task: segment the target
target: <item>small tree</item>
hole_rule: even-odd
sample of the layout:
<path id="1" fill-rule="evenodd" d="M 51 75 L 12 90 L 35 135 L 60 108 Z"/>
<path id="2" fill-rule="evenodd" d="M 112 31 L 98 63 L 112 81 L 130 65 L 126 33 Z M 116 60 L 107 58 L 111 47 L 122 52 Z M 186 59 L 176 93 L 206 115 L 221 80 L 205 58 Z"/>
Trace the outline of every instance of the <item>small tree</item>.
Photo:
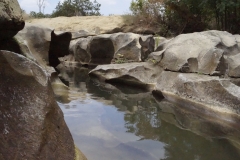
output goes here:
<path id="1" fill-rule="evenodd" d="M 37 2 L 38 7 L 39 9 L 39 13 L 42 13 L 43 13 L 45 8 L 45 0 L 36 0 Z M 42 8 L 43 8 L 43 12 L 42 12 Z"/>
<path id="2" fill-rule="evenodd" d="M 52 17 L 65 16 L 69 17 L 74 16 L 87 16 L 96 15 L 100 15 L 99 10 L 101 5 L 95 0 L 92 2 L 88 0 L 65 0 L 61 5 L 60 1 L 56 7 L 56 10 L 53 12 Z"/>

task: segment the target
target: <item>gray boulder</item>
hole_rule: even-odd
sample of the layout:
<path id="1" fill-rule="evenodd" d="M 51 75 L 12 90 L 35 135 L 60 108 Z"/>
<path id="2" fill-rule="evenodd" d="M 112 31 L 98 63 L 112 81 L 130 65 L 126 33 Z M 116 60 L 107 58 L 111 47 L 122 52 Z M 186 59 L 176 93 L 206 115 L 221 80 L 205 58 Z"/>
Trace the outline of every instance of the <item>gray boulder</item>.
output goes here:
<path id="1" fill-rule="evenodd" d="M 237 37 L 227 32 L 217 31 L 206 31 L 204 32 L 195 33 L 187 34 L 183 34 L 178 36 L 162 46 L 161 50 L 159 54 L 162 57 L 159 64 L 165 69 L 176 72 L 188 72 L 204 74 L 213 75 L 227 75 L 233 77 L 239 77 L 238 73 L 235 73 L 238 67 L 236 64 L 232 65 L 228 63 L 239 56 L 235 56 L 240 53 Z"/>
<path id="2" fill-rule="evenodd" d="M 111 37 L 110 37 L 114 44 L 115 51 L 114 56 L 115 61 L 120 59 L 124 59 L 127 63 L 128 60 L 137 62 L 142 61 L 144 61 L 151 52 L 153 52 L 154 48 L 154 40 L 152 36 L 143 36 L 138 34 L 130 33 L 115 33 L 117 34 L 112 34 Z"/>
<path id="3" fill-rule="evenodd" d="M 22 12 L 17 0 L 1 0 L 0 3 L 0 39 L 8 38 L 12 38 L 15 34 L 17 34 L 19 30 L 23 29 L 25 23 L 22 16 Z"/>
<path id="4" fill-rule="evenodd" d="M 74 40 L 73 40 L 70 42 L 69 51 L 70 54 L 73 55 L 75 61 L 79 62 L 84 65 L 89 63 L 91 59 L 91 55 L 90 54 L 87 50 L 88 45 L 90 41 L 92 38 L 91 36 L 86 38 L 81 38 Z"/>
<path id="5" fill-rule="evenodd" d="M 155 90 L 160 91 L 163 96 L 168 100 L 177 104 L 187 107 L 187 108 L 196 110 L 196 112 L 205 112 L 209 111 L 213 112 L 212 116 L 219 115 L 216 113 L 233 114 L 239 114 L 240 112 L 239 106 L 240 100 L 240 87 L 231 82 L 230 79 L 215 77 L 217 76 L 211 76 L 196 74 L 170 72 L 168 71 L 163 71 L 157 81 L 157 84 Z"/>
<path id="6" fill-rule="evenodd" d="M 109 35 L 100 35 L 98 36 L 92 37 L 92 38 L 88 45 L 88 50 L 91 56 L 90 64 L 107 64 L 111 63 L 112 60 L 114 55 L 114 48 L 113 43 L 109 37 Z"/>
<path id="7" fill-rule="evenodd" d="M 23 55 L 39 64 L 40 65 L 45 69 L 46 69 L 50 66 L 56 67 L 60 62 L 58 58 L 63 57 L 68 54 L 68 50 L 71 38 L 71 33 L 65 32 L 66 33 L 55 34 L 53 30 L 45 27 L 33 25 L 31 24 L 26 24 L 23 30 L 22 30 L 14 37 L 16 40 L 20 48 L 20 51 Z"/>
<path id="8" fill-rule="evenodd" d="M 71 54 L 74 55 L 76 61 L 82 64 L 96 64 L 94 65 L 103 64 L 115 63 L 134 62 L 138 62 L 146 59 L 146 58 L 154 49 L 154 41 L 152 36 L 142 36 L 137 34 L 129 33 L 118 33 L 114 34 L 107 34 L 95 36 L 91 36 L 86 38 L 82 38 L 71 41 L 69 49 Z"/>
<path id="9" fill-rule="evenodd" d="M 80 38 L 76 40 L 71 41 L 69 49 L 70 50 L 70 54 L 74 55 L 75 59 L 75 61 L 79 62 L 84 65 L 87 64 L 85 65 L 91 64 L 89 65 L 107 64 L 111 63 L 112 58 L 113 60 L 114 52 L 113 44 L 112 42 L 108 35 L 101 35 L 97 36 L 92 36 L 85 38 Z"/>
<path id="10" fill-rule="evenodd" d="M 104 81 L 112 83 L 122 83 L 126 84 L 143 88 L 149 90 L 154 86 L 157 79 L 157 78 L 162 71 L 161 69 L 157 68 L 150 64 L 146 62 L 142 63 L 130 63 L 120 64 L 100 65 L 98 66 L 89 73 L 89 75 L 94 76 Z"/>
<path id="11" fill-rule="evenodd" d="M 72 137 L 64 120 L 62 111 L 57 104 L 49 82 L 49 78 L 45 71 L 37 64 L 21 55 L 6 51 L 0 51 L 0 98 L 0 130 L 1 134 L 0 139 L 0 159 L 25 159 L 66 160 L 66 159 L 71 160 L 75 159 L 75 148 Z"/>
<path id="12" fill-rule="evenodd" d="M 240 35 L 234 35 L 238 44 L 238 48 L 240 49 Z"/>
<path id="13" fill-rule="evenodd" d="M 137 87 L 141 87 L 155 92 L 162 97 L 163 97 L 170 101 L 183 106 L 187 106 L 189 109 L 193 109 L 200 112 L 206 112 L 211 111 L 215 117 L 222 114 L 227 115 L 235 115 L 240 114 L 239 104 L 240 102 L 240 94 L 239 79 L 221 78 L 219 77 L 193 73 L 180 73 L 168 71 L 163 71 L 163 69 L 156 65 L 152 65 L 147 63 L 130 63 L 128 64 L 122 64 L 100 65 L 90 72 L 89 74 L 109 83 L 121 83 Z"/>

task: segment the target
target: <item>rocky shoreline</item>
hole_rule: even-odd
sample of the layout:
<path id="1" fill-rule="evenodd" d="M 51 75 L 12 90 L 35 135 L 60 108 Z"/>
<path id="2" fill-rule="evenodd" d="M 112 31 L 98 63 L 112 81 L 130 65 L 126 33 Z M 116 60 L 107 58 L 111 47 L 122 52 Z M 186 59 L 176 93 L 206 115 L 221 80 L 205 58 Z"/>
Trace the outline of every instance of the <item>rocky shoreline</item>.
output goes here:
<path id="1" fill-rule="evenodd" d="M 8 3 L 8 0 L 4 0 L 6 10 L 14 7 L 14 11 L 8 13 L 3 11 L 0 14 L 3 20 L 0 24 L 10 26 L 0 28 L 1 41 L 0 50 L 0 83 L 0 116 L 1 140 L 0 159 L 14 159 L 14 157 L 23 157 L 29 159 L 75 159 L 76 151 L 72 137 L 66 125 L 61 111 L 54 97 L 54 90 L 60 87 L 67 89 L 56 76 L 62 67 L 79 65 L 95 69 L 88 74 L 106 83 L 118 83 L 137 88 L 141 88 L 150 92 L 160 99 L 164 99 L 175 104 L 179 107 L 206 117 L 211 120 L 238 126 L 240 110 L 240 71 L 240 35 L 235 35 L 222 31 L 209 31 L 187 34 L 183 34 L 171 39 L 149 35 L 142 35 L 134 33 L 127 33 L 119 32 L 108 34 L 102 34 L 98 31 L 90 32 L 82 30 L 73 32 L 55 31 L 49 28 L 23 22 L 18 2 Z M 8 154 L 10 150 L 14 154 Z M 85 159 L 84 154 L 81 159 Z"/>

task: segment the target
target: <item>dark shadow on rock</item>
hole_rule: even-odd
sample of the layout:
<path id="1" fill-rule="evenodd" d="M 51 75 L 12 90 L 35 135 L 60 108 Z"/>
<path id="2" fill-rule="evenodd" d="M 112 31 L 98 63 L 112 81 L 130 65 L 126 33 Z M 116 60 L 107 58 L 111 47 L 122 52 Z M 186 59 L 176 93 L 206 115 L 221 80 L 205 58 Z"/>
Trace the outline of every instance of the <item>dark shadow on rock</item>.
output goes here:
<path id="1" fill-rule="evenodd" d="M 17 53 L 22 54 L 22 51 L 18 43 L 14 38 L 9 38 L 11 39 L 5 39 L 1 40 L 0 38 L 0 50 L 5 50 Z"/>
<path id="2" fill-rule="evenodd" d="M 157 90 L 153 90 L 152 93 L 153 97 L 158 101 L 160 101 L 164 99 L 164 97 L 162 93 L 163 92 L 161 92 Z"/>
<path id="3" fill-rule="evenodd" d="M 69 32 L 63 33 L 58 35 L 53 32 L 55 31 L 52 31 L 51 34 L 51 41 L 49 51 L 49 62 L 50 66 L 55 67 L 60 64 L 59 57 L 64 57 L 64 56 L 69 54 L 69 50 L 68 52 L 70 42 L 72 37 L 71 33 Z"/>
<path id="4" fill-rule="evenodd" d="M 142 83 L 135 78 L 127 75 L 123 75 L 125 76 L 119 77 L 115 79 L 106 80 L 106 82 L 111 84 L 118 88 L 119 89 L 124 93 L 127 93 L 128 94 L 134 91 L 134 90 L 137 91 L 144 92 L 148 92 L 150 87 L 149 85 Z"/>
<path id="5" fill-rule="evenodd" d="M 19 31 L 23 29 L 25 25 L 25 22 L 23 21 L 19 22 L 15 22 L 15 20 L 13 19 L 10 21 L 5 21 L 5 23 L 2 23 L 1 21 L 0 30 L 0 39 L 11 38 L 17 34 L 18 32 Z"/>
<path id="6" fill-rule="evenodd" d="M 89 50 L 92 58 L 91 59 L 90 64 L 110 64 L 114 56 L 114 47 L 113 43 L 110 39 L 106 38 L 98 37 L 94 39 L 90 42 Z"/>

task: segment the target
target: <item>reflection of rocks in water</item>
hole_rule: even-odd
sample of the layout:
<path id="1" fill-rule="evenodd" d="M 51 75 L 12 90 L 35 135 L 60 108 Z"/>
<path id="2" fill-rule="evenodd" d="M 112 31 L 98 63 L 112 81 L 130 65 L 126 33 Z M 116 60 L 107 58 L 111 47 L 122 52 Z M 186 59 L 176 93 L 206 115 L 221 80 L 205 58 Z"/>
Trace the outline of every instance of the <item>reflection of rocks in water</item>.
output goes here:
<path id="1" fill-rule="evenodd" d="M 123 111 L 127 113 L 131 113 L 131 114 L 139 110 L 143 110 L 143 109 L 153 105 L 156 107 L 156 103 L 154 104 L 152 103 L 154 99 L 153 98 L 151 94 L 151 92 L 147 92 L 141 89 L 128 87 L 127 88 L 123 88 L 123 86 L 117 84 L 113 85 L 108 84 L 95 81 L 95 85 L 97 83 L 99 91 L 98 89 L 97 91 L 95 86 L 90 86 L 89 84 L 88 92 L 92 94 L 93 96 L 98 97 L 103 97 L 108 100 L 112 101 L 112 104 L 116 107 L 117 107 L 119 111 Z M 121 87 L 122 87 L 121 90 L 117 89 Z"/>
<path id="2" fill-rule="evenodd" d="M 127 131 L 135 134 L 143 139 L 152 139 L 158 141 L 164 142 L 166 144 L 165 149 L 165 160 L 175 160 L 179 159 L 179 155 L 183 160 L 197 159 L 206 160 L 219 159 L 224 160 L 228 159 L 235 160 L 239 159 L 239 151 L 235 148 L 226 140 L 216 139 L 214 138 L 222 128 L 218 126 L 211 125 L 209 122 L 199 119 L 199 117 L 192 115 L 192 116 L 184 114 L 179 110 L 175 111 L 171 106 L 171 103 L 169 107 L 169 102 L 163 101 L 163 104 L 161 104 L 159 109 L 163 109 L 165 111 L 155 110 L 147 110 L 130 114 L 125 115 L 125 119 Z M 183 127 L 184 123 L 188 124 L 192 124 L 189 128 Z M 188 131 L 189 130 L 203 136 L 199 136 Z M 204 134 L 200 134 L 199 132 L 204 132 Z M 203 138 L 206 136 L 208 138 Z"/>
<path id="3" fill-rule="evenodd" d="M 87 94 L 86 80 L 85 75 L 88 74 L 84 72 L 88 72 L 86 68 L 86 70 L 82 68 L 80 69 L 76 67 L 63 67 L 61 66 L 57 69 L 62 73 L 59 75 L 62 82 L 68 86 L 67 90 L 65 90 L 64 94 L 61 94 L 55 93 L 58 101 L 62 102 L 63 103 L 68 103 L 72 100 L 78 99 L 82 99 L 82 101 L 86 99 L 87 99 Z M 85 77 L 82 76 L 84 75 Z"/>
<path id="4" fill-rule="evenodd" d="M 151 101 L 148 102 L 144 100 L 150 98 L 148 97 L 152 97 L 150 92 L 147 92 L 141 89 L 132 89 L 131 87 L 125 88 L 122 87 L 118 85 L 114 86 L 109 84 L 101 83 L 99 81 L 92 79 L 89 78 L 88 75 L 89 70 L 85 68 L 81 68 L 75 67 L 73 68 L 70 67 L 66 68 L 58 68 L 61 72 L 60 76 L 62 80 L 63 79 L 68 82 L 69 86 L 69 90 L 68 91 L 64 96 L 62 95 L 58 98 L 59 101 L 65 99 L 71 100 L 76 99 L 81 99 L 83 100 L 89 98 L 95 99 L 104 103 L 104 104 L 111 105 L 115 105 L 121 111 L 126 111 L 129 113 L 142 109 L 142 106 L 148 106 L 147 103 L 151 103 Z M 66 96 L 68 98 L 60 98 Z M 66 104 L 70 101 L 65 101 Z M 121 90 L 117 89 L 121 87 Z"/>
<path id="5" fill-rule="evenodd" d="M 238 133 L 240 129 L 240 125 L 238 124 L 239 120 L 235 119 L 236 120 L 238 120 L 236 122 L 232 121 L 224 121 L 213 118 L 206 114 L 207 115 L 196 113 L 194 113 L 188 110 L 186 110 L 167 101 L 163 100 L 164 101 L 159 102 L 159 106 L 162 110 L 162 111 L 167 113 L 172 114 L 175 116 L 176 120 L 178 126 L 184 129 L 191 129 L 192 131 L 196 130 L 197 134 L 199 131 L 199 134 L 204 136 L 221 138 L 225 137 L 229 134 L 231 134 L 234 132 Z M 225 117 L 221 117 L 222 120 Z"/>
<path id="6" fill-rule="evenodd" d="M 159 106 L 163 113 L 161 115 L 161 119 L 162 119 L 167 122 L 175 125 L 182 129 L 189 130 L 197 134 L 207 138 L 225 138 L 230 140 L 236 144 L 240 143 L 240 130 L 239 119 L 231 119 L 234 121 L 223 121 L 225 117 L 220 117 L 221 120 L 216 119 L 211 117 L 207 114 L 194 113 L 186 109 L 181 108 L 165 100 L 158 102 Z M 169 116 L 170 113 L 173 116 Z M 229 117 L 226 118 L 229 119 Z"/>
<path id="7" fill-rule="evenodd" d="M 183 109 L 176 105 L 167 101 L 161 97 L 153 97 L 151 92 L 147 92 L 143 90 L 139 90 L 136 88 L 121 86 L 118 84 L 109 85 L 111 84 L 102 83 L 94 79 L 90 79 L 88 76 L 88 69 L 80 68 L 69 68 L 62 72 L 61 73 L 61 77 L 68 81 L 70 90 L 78 89 L 79 94 L 86 94 L 91 98 L 106 104 L 111 104 L 118 108 L 118 110 L 126 113 L 124 117 L 127 132 L 133 133 L 143 139 L 150 139 L 162 142 L 166 144 L 165 149 L 165 160 L 174 160 L 179 159 L 179 154 L 182 160 L 186 160 L 190 159 L 209 160 L 216 159 L 221 160 L 232 159 L 230 160 L 240 159 L 239 150 L 232 145 L 227 139 L 234 141 L 237 146 L 240 141 L 239 138 L 238 124 L 233 122 L 237 121 L 232 118 L 232 122 L 228 122 L 222 123 L 222 121 L 214 120 L 207 113 L 205 116 L 197 114 L 193 114 L 194 111 L 187 110 L 187 108 Z M 70 92 L 67 96 L 71 96 Z"/>

